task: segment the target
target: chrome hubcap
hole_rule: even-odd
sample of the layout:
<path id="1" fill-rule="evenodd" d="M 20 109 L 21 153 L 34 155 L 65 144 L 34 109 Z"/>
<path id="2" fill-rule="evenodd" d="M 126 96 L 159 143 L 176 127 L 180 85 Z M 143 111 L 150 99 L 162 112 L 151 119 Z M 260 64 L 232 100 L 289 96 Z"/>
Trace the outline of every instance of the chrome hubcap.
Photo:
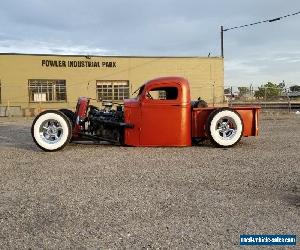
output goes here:
<path id="1" fill-rule="evenodd" d="M 61 138 L 63 134 L 63 130 L 60 123 L 56 120 L 50 119 L 45 121 L 41 124 L 39 131 L 40 135 L 40 136 L 46 143 L 53 144 L 58 142 Z"/>
<path id="2" fill-rule="evenodd" d="M 225 140 L 229 140 L 233 138 L 235 135 L 237 131 L 237 127 L 236 123 L 232 118 L 228 117 L 222 117 L 224 118 L 219 119 L 215 128 L 220 137 Z"/>

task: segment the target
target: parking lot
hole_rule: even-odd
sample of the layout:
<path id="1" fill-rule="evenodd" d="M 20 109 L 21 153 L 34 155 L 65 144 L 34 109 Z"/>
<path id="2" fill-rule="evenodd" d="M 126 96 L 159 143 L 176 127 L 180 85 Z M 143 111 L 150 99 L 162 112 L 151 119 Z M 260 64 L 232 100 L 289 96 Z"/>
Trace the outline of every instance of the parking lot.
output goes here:
<path id="1" fill-rule="evenodd" d="M 260 125 L 260 136 L 256 138 L 244 138 L 236 147 L 228 149 L 213 148 L 208 142 L 200 146 L 181 148 L 140 148 L 90 144 L 71 144 L 62 151 L 51 153 L 46 153 L 37 148 L 31 138 L 30 131 L 31 119 L 21 118 L 0 118 L 0 191 L 0 248 L 102 248 L 155 249 L 159 248 L 200 249 L 230 249 L 239 248 L 239 234 L 296 234 L 299 242 L 300 232 L 300 115 L 289 115 L 263 116 Z"/>

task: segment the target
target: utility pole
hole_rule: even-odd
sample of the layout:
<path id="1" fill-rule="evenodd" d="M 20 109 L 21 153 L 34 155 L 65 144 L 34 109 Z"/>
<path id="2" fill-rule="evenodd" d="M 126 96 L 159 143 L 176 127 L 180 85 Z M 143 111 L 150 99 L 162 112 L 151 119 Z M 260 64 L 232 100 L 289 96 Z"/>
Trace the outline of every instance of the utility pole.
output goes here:
<path id="1" fill-rule="evenodd" d="M 222 25 L 221 27 L 221 57 L 224 58 L 224 39 L 223 34 L 224 36 L 224 30 Z"/>

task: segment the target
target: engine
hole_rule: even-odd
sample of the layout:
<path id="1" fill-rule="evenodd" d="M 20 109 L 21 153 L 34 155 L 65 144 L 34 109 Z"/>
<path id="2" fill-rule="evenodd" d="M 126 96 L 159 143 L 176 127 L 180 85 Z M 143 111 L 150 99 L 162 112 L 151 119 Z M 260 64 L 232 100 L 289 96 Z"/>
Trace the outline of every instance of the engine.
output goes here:
<path id="1" fill-rule="evenodd" d="M 89 122 L 88 132 L 100 138 L 107 140 L 107 141 L 118 142 L 122 143 L 123 141 L 124 128 L 122 125 L 124 122 L 124 114 L 122 106 L 117 106 L 116 110 L 112 109 L 111 105 L 105 104 L 105 109 L 100 109 L 94 106 L 90 105 L 88 114 L 87 118 Z"/>
<path id="2" fill-rule="evenodd" d="M 124 141 L 124 131 L 125 127 L 130 127 L 129 124 L 124 123 L 124 115 L 123 108 L 120 104 L 116 109 L 112 109 L 112 103 L 103 103 L 104 108 L 102 109 L 92 105 L 89 105 L 90 99 L 85 97 L 79 97 L 77 104 L 75 118 L 76 116 L 76 123 L 74 128 L 74 132 L 75 136 L 84 137 L 100 141 L 106 141 L 114 143 L 122 144 Z"/>

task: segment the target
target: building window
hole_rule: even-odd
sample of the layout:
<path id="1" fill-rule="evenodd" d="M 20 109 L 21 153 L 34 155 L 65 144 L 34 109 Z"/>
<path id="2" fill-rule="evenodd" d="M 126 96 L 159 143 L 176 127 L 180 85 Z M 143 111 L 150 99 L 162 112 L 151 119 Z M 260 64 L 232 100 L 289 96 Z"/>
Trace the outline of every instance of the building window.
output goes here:
<path id="1" fill-rule="evenodd" d="M 122 101 L 125 99 L 129 98 L 129 81 L 103 81 L 98 80 L 96 82 L 97 100 L 100 101 Z"/>
<path id="2" fill-rule="evenodd" d="M 67 100 L 66 87 L 66 81 L 64 80 L 53 80 L 37 79 L 32 79 L 28 81 L 29 94 L 29 98 L 30 102 L 66 102 Z"/>

